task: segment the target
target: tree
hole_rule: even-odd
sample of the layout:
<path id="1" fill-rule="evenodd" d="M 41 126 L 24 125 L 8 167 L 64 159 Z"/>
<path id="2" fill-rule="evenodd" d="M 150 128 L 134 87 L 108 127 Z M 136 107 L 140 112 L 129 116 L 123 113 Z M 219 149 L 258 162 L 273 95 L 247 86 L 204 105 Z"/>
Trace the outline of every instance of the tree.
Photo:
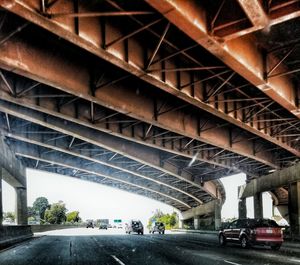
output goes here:
<path id="1" fill-rule="evenodd" d="M 149 220 L 148 224 L 148 228 L 151 227 L 152 222 L 163 222 L 165 225 L 166 229 L 171 229 L 175 227 L 178 223 L 178 216 L 176 212 L 174 212 L 171 214 L 164 214 L 160 209 L 156 210 L 154 214 Z"/>
<path id="2" fill-rule="evenodd" d="M 173 212 L 170 216 L 169 220 L 169 224 L 171 228 L 174 228 L 175 226 L 178 222 L 178 217 L 177 213 Z"/>
<path id="3" fill-rule="evenodd" d="M 4 219 L 10 219 L 13 223 L 15 221 L 16 217 L 14 212 L 7 212 L 3 214 Z"/>
<path id="4" fill-rule="evenodd" d="M 77 222 L 78 222 L 82 219 L 79 217 L 79 211 L 74 211 L 67 213 L 66 219 L 67 217 L 67 222 L 74 222 L 72 223 Z"/>
<path id="5" fill-rule="evenodd" d="M 28 218 L 32 218 L 35 219 L 36 213 L 33 207 L 28 206 L 27 209 L 27 214 Z"/>
<path id="6" fill-rule="evenodd" d="M 42 219 L 46 218 L 44 217 L 46 209 L 50 208 L 48 207 L 50 206 L 48 201 L 47 198 L 43 197 L 38 197 L 34 202 L 32 207 L 36 214 L 39 214 L 40 218 Z"/>
<path id="7" fill-rule="evenodd" d="M 66 212 L 67 210 L 64 203 L 61 201 L 57 202 L 59 203 L 55 203 L 51 205 L 50 209 L 47 209 L 45 212 L 45 220 L 50 223 L 53 224 L 60 224 L 66 221 Z"/>
<path id="8" fill-rule="evenodd" d="M 148 224 L 147 227 L 150 228 L 153 222 L 156 222 L 160 220 L 160 217 L 161 219 L 164 215 L 163 213 L 160 209 L 156 209 L 154 213 L 153 212 L 153 216 L 149 218 Z"/>

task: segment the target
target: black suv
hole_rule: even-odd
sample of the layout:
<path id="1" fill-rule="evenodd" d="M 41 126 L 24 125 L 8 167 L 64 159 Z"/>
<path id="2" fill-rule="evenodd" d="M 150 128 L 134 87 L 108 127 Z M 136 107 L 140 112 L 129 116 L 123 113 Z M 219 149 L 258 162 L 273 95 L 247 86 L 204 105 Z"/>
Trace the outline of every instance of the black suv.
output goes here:
<path id="1" fill-rule="evenodd" d="M 129 234 L 133 232 L 135 232 L 142 235 L 144 234 L 144 230 L 142 222 L 138 220 L 132 220 L 128 223 L 126 223 L 125 230 L 125 232 Z"/>
<path id="2" fill-rule="evenodd" d="M 258 245 L 269 245 L 274 250 L 278 250 L 283 242 L 283 237 L 282 230 L 275 221 L 268 219 L 239 219 L 234 221 L 224 228 L 219 231 L 219 241 L 220 245 L 224 246 L 227 242 L 231 242 L 240 244 L 242 248 L 246 248 L 247 246 Z"/>

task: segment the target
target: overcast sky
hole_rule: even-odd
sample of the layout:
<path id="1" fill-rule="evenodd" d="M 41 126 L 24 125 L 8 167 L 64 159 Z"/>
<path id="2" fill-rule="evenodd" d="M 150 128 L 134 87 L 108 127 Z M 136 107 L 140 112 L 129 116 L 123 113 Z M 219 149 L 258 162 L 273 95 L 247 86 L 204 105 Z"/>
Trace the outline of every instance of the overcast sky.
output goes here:
<path id="1" fill-rule="evenodd" d="M 28 203 L 31 206 L 37 197 L 43 196 L 48 199 L 50 204 L 61 200 L 66 204 L 66 208 L 70 211 L 78 210 L 83 220 L 90 219 L 99 219 L 103 218 L 128 220 L 129 219 L 141 219 L 145 225 L 155 209 L 160 209 L 166 213 L 174 212 L 174 208 L 154 200 L 102 185 L 65 176 L 29 169 L 27 169 Z M 245 183 L 245 174 L 239 174 L 230 177 L 222 178 L 226 193 L 226 201 L 222 209 L 222 218 L 238 217 L 238 211 L 237 187 Z M 13 188 L 3 181 L 3 211 L 14 211 L 15 199 L 15 194 Z M 264 194 L 264 217 L 271 217 L 271 202 L 269 194 Z M 248 217 L 253 217 L 253 201 L 249 197 L 247 204 Z"/>

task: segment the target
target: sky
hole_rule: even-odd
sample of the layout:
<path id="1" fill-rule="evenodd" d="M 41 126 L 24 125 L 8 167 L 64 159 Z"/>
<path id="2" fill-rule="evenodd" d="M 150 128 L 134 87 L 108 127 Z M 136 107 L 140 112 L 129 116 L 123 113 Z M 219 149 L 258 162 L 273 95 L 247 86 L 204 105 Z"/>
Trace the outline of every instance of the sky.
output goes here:
<path id="1" fill-rule="evenodd" d="M 172 213 L 175 209 L 170 206 L 151 199 L 102 185 L 65 176 L 31 169 L 27 169 L 27 188 L 28 192 L 27 197 L 29 206 L 31 206 L 36 198 L 42 196 L 47 198 L 50 204 L 61 200 L 66 204 L 66 208 L 70 211 L 79 210 L 81 219 L 121 219 L 125 221 L 131 219 L 139 219 L 146 225 L 148 220 L 156 209 L 160 209 L 165 213 Z M 245 174 L 239 174 L 233 176 L 222 178 L 226 193 L 226 201 L 222 209 L 222 218 L 232 218 L 238 216 L 238 210 L 237 187 L 245 183 Z M 14 211 L 15 205 L 15 194 L 13 188 L 3 181 L 3 212 Z M 264 217 L 271 217 L 272 210 L 270 197 L 267 193 L 263 193 Z M 247 198 L 247 213 L 248 217 L 253 217 L 253 198 Z"/>

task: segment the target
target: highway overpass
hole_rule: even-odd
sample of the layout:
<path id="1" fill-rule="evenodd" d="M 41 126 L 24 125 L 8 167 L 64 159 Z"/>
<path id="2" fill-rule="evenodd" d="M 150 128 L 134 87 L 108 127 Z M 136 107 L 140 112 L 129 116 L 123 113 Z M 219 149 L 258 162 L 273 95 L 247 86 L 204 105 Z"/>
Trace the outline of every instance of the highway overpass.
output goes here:
<path id="1" fill-rule="evenodd" d="M 66 175 L 132 192 L 169 204 L 182 212 L 183 220 L 194 220 L 194 227 L 199 228 L 202 217 L 218 230 L 221 220 L 220 210 L 227 196 L 219 178 L 242 172 L 246 174 L 248 183 L 256 182 L 273 172 L 283 172 L 299 163 L 300 151 L 299 27 L 299 1 L 233 0 L 200 1 L 160 0 L 132 1 L 108 0 L 104 1 L 22 0 L 0 0 L 0 114 L 2 178 L 16 188 L 18 224 L 27 224 L 25 167 L 33 168 Z M 276 188 L 284 192 L 295 217 L 292 222 L 294 234 L 299 235 L 300 209 L 296 197 L 300 190 L 299 179 L 286 176 L 286 181 Z M 262 215 L 261 189 L 254 193 L 257 217 Z M 241 216 L 246 215 L 241 201 Z M 265 190 L 274 193 L 271 186 Z M 279 196 L 273 196 L 275 205 Z"/>

